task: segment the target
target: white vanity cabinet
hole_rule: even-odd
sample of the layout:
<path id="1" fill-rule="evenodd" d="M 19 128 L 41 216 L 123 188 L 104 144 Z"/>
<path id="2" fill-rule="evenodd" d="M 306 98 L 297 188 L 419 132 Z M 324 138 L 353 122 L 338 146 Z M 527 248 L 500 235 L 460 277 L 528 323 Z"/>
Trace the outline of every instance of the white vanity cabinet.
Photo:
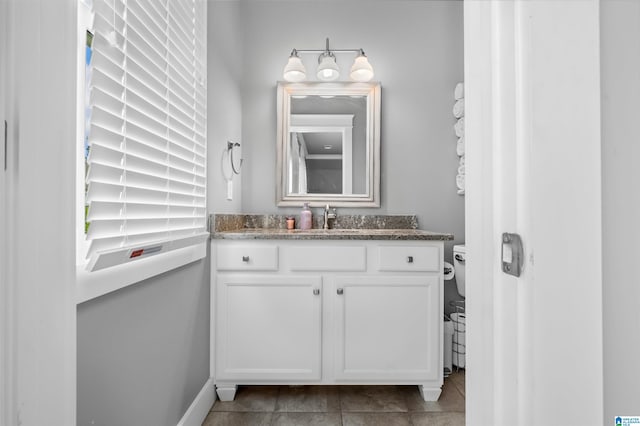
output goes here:
<path id="1" fill-rule="evenodd" d="M 322 284 L 320 276 L 283 276 L 277 275 L 220 273 L 217 277 L 217 343 L 216 347 L 217 359 L 216 379 L 245 382 L 255 380 L 265 381 L 293 380 L 319 381 L 321 377 L 321 340 L 322 336 L 321 293 Z"/>
<path id="2" fill-rule="evenodd" d="M 441 372 L 439 368 L 439 352 L 433 349 L 439 347 L 440 321 L 433 312 L 438 312 L 438 293 L 439 279 L 435 276 L 415 276 L 407 277 L 395 275 L 391 276 L 358 276 L 350 277 L 340 276 L 333 279 L 337 297 L 333 299 L 335 320 L 335 357 L 334 376 L 337 381 L 375 381 L 381 383 L 390 383 L 420 381 L 437 381 Z"/>
<path id="3" fill-rule="evenodd" d="M 438 400 L 443 378 L 442 340 L 443 294 L 443 242 L 424 240 L 250 240 L 212 239 L 212 371 L 219 397 L 223 400 L 233 399 L 237 385 L 280 384 L 414 384 L 419 386 L 425 400 Z"/>

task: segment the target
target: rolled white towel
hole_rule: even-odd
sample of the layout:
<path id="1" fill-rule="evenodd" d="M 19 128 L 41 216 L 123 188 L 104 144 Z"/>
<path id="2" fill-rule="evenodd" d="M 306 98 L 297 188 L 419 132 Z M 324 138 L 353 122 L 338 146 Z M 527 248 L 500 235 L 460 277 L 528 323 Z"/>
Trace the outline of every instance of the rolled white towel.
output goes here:
<path id="1" fill-rule="evenodd" d="M 463 189 L 459 189 L 458 191 L 457 189 L 457 194 L 460 195 L 465 195 L 465 190 Z"/>
<path id="2" fill-rule="evenodd" d="M 467 156 L 464 155 L 460 157 L 459 161 L 459 165 L 461 166 L 465 165 L 466 161 L 465 157 Z"/>
<path id="3" fill-rule="evenodd" d="M 465 152 L 465 139 L 464 137 L 460 137 L 457 142 L 456 151 L 458 156 L 464 156 Z"/>
<path id="4" fill-rule="evenodd" d="M 461 175 L 465 175 L 466 170 L 466 166 L 464 165 L 462 165 L 458 167 L 458 174 Z"/>
<path id="5" fill-rule="evenodd" d="M 456 177 L 456 186 L 459 188 L 457 189 L 464 190 L 465 188 L 465 175 L 458 174 Z"/>
<path id="6" fill-rule="evenodd" d="M 454 125 L 454 129 L 456 136 L 460 138 L 464 136 L 464 126 L 465 120 L 463 116 L 462 118 L 458 119 L 456 123 Z"/>
<path id="7" fill-rule="evenodd" d="M 457 100 L 463 99 L 464 97 L 464 84 L 465 83 L 461 82 L 456 84 L 454 91 L 454 98 Z"/>
<path id="8" fill-rule="evenodd" d="M 460 99 L 455 102 L 455 103 L 453 107 L 453 114 L 456 118 L 460 118 L 464 116 L 465 108 L 465 106 L 464 99 Z"/>

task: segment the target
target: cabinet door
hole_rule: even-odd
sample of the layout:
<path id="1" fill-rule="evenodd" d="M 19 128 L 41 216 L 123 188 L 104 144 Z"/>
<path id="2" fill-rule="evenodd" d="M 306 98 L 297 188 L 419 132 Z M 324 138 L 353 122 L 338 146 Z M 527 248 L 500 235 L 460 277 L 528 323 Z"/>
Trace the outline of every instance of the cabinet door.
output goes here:
<path id="1" fill-rule="evenodd" d="M 255 274 L 250 275 L 218 274 L 216 281 L 217 294 L 216 311 L 216 380 L 234 380 L 239 383 L 248 382 L 290 380 L 319 380 L 321 376 L 321 276 L 284 276 Z"/>
<path id="2" fill-rule="evenodd" d="M 442 320 L 442 304 L 440 288 L 440 277 L 436 275 L 412 276 L 378 276 L 368 277 L 336 277 L 335 282 L 335 292 L 332 296 L 336 302 L 336 357 L 334 361 L 336 379 L 366 382 L 384 382 L 409 383 L 440 379 L 442 372 Z"/>

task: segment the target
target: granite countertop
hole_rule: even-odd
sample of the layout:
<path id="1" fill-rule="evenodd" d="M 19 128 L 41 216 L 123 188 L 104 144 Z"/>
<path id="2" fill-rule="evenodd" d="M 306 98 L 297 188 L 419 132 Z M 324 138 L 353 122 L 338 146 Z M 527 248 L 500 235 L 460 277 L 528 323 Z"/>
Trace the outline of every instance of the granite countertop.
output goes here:
<path id="1" fill-rule="evenodd" d="M 432 232 L 417 229 L 417 218 L 413 215 L 387 215 L 365 216 L 355 215 L 339 216 L 334 229 L 324 230 L 321 225 L 322 218 L 314 218 L 314 229 L 306 230 L 295 229 L 291 230 L 286 230 L 286 216 L 280 215 L 244 215 L 220 214 L 211 216 L 212 238 L 238 240 L 244 239 L 279 240 L 427 240 L 444 241 L 453 240 L 453 234 Z"/>
<path id="2" fill-rule="evenodd" d="M 308 240 L 434 240 L 445 241 L 453 239 L 453 235 L 420 230 L 406 229 L 332 229 L 326 230 L 320 229 L 302 230 L 270 229 L 259 228 L 255 229 L 242 229 L 231 231 L 213 232 L 212 239 L 265 239 Z"/>

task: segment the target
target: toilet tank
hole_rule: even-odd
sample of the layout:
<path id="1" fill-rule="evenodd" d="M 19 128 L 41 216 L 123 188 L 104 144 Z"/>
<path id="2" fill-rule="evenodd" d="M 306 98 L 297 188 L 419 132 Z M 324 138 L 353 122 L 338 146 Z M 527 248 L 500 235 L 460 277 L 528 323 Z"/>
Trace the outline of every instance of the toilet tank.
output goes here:
<path id="1" fill-rule="evenodd" d="M 465 273 L 466 255 L 466 249 L 465 245 L 453 245 L 453 254 L 454 262 L 455 276 L 458 293 L 463 297 L 465 297 L 465 291 L 466 277 Z"/>

